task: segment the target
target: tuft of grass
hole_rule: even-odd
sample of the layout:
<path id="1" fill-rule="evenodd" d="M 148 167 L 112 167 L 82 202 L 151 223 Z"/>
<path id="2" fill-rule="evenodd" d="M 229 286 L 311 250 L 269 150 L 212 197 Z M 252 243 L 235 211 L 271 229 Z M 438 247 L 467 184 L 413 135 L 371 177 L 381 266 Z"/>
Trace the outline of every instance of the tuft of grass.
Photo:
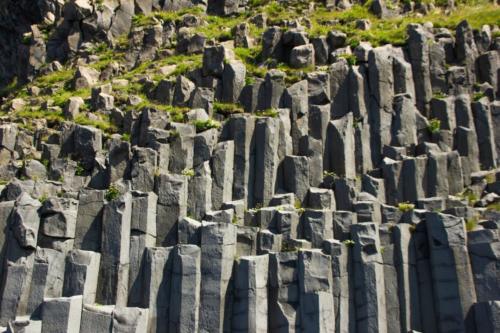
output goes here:
<path id="1" fill-rule="evenodd" d="M 85 172 L 85 170 L 82 165 L 81 163 L 78 163 L 76 167 L 75 174 L 77 176 L 84 176 Z"/>
<path id="2" fill-rule="evenodd" d="M 352 247 L 356 244 L 355 243 L 353 240 L 349 239 L 345 240 L 341 243 L 343 243 L 348 247 Z"/>
<path id="3" fill-rule="evenodd" d="M 240 113 L 244 113 L 243 109 L 240 105 L 231 103 L 227 103 L 215 102 L 213 105 L 213 109 L 215 113 L 217 113 L 228 116 L 228 115 Z"/>
<path id="4" fill-rule="evenodd" d="M 120 196 L 120 192 L 118 188 L 113 184 L 111 184 L 107 190 L 105 195 L 105 199 L 108 201 L 112 201 L 116 199 Z"/>
<path id="5" fill-rule="evenodd" d="M 355 66 L 357 63 L 357 59 L 355 55 L 353 54 L 342 54 L 344 55 L 340 55 L 340 57 L 346 59 L 348 64 L 351 66 Z"/>
<path id="6" fill-rule="evenodd" d="M 16 111 L 15 116 L 22 119 L 45 119 L 50 122 L 54 122 L 59 123 L 65 121 L 63 116 L 62 111 L 54 110 L 47 110 L 33 109 L 27 108 L 17 112 Z"/>
<path id="7" fill-rule="evenodd" d="M 192 169 L 185 169 L 182 171 L 182 175 L 189 177 L 194 177 L 195 175 L 195 171 Z"/>
<path id="8" fill-rule="evenodd" d="M 479 199 L 477 195 L 469 188 L 467 189 L 465 189 L 461 194 L 460 192 L 457 196 L 468 201 L 468 203 L 470 206 L 474 206 L 475 204 Z"/>
<path id="9" fill-rule="evenodd" d="M 254 112 L 257 117 L 268 117 L 275 118 L 279 116 L 279 112 L 277 110 L 273 109 L 266 109 L 266 110 Z"/>
<path id="10" fill-rule="evenodd" d="M 209 120 L 198 120 L 194 121 L 194 124 L 197 132 L 201 132 L 205 131 L 209 129 L 218 128 L 220 128 L 221 124 L 219 122 L 212 119 L 207 119 Z"/>
<path id="11" fill-rule="evenodd" d="M 492 203 L 487 206 L 487 210 L 500 212 L 500 202 L 494 202 L 496 203 Z"/>
<path id="12" fill-rule="evenodd" d="M 124 141 L 130 142 L 131 138 L 131 137 L 130 133 L 124 133 L 121 135 L 121 139 Z"/>
<path id="13" fill-rule="evenodd" d="M 112 134 L 117 132 L 117 129 L 115 125 L 113 125 L 107 116 L 101 116 L 107 119 L 97 119 L 99 120 L 90 119 L 86 116 L 82 114 L 80 114 L 74 120 L 77 124 L 85 126 L 90 126 L 95 127 L 107 133 Z"/>
<path id="14" fill-rule="evenodd" d="M 465 226 L 467 231 L 469 232 L 475 230 L 478 226 L 478 222 L 479 220 L 477 216 L 475 216 L 471 218 L 466 220 L 466 222 Z"/>
<path id="15" fill-rule="evenodd" d="M 399 211 L 404 212 L 409 212 L 414 210 L 415 206 L 415 205 L 408 202 L 403 202 L 405 203 L 399 203 L 398 206 Z"/>
<path id="16" fill-rule="evenodd" d="M 441 128 L 441 122 L 439 119 L 433 118 L 434 119 L 430 119 L 428 125 L 427 124 L 427 129 L 430 133 L 434 134 L 439 133 L 439 132 Z"/>

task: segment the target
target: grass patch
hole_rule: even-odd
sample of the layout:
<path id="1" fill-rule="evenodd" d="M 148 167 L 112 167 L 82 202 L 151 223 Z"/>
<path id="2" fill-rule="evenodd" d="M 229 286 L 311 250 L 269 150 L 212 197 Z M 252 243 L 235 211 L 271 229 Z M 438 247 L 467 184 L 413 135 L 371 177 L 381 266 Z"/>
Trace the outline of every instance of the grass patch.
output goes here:
<path id="1" fill-rule="evenodd" d="M 415 207 L 415 205 L 408 202 L 404 202 L 406 203 L 399 203 L 398 206 L 398 210 L 404 213 L 407 212 L 413 211 Z"/>
<path id="2" fill-rule="evenodd" d="M 439 119 L 433 118 L 434 119 L 430 119 L 428 125 L 427 124 L 427 129 L 430 133 L 434 134 L 439 133 L 439 132 L 441 128 L 441 122 Z"/>
<path id="3" fill-rule="evenodd" d="M 254 112 L 257 117 L 268 117 L 275 118 L 279 116 L 279 112 L 277 110 L 273 109 L 266 109 L 266 110 Z"/>
<path id="4" fill-rule="evenodd" d="M 113 184 L 111 184 L 107 190 L 105 195 L 105 199 L 108 201 L 112 201 L 116 199 L 120 196 L 120 192 L 118 188 Z"/>
<path id="5" fill-rule="evenodd" d="M 243 109 L 240 105 L 231 103 L 226 103 L 216 102 L 213 104 L 213 108 L 214 112 L 227 116 L 233 114 L 244 113 Z"/>
<path id="6" fill-rule="evenodd" d="M 465 226 L 467 231 L 469 232 L 475 230 L 478 226 L 478 224 L 479 220 L 477 216 L 475 216 L 471 218 L 466 220 L 466 222 Z"/>
<path id="7" fill-rule="evenodd" d="M 107 133 L 112 134 L 117 132 L 117 128 L 111 123 L 110 119 L 106 116 L 102 116 L 106 118 L 107 119 L 89 119 L 86 115 L 82 114 L 80 114 L 75 118 L 74 122 L 80 125 L 85 126 L 91 126 L 99 129 Z"/>
<path id="8" fill-rule="evenodd" d="M 196 128 L 197 133 L 205 131 L 211 129 L 216 128 L 220 128 L 221 124 L 219 122 L 212 119 L 207 119 L 209 120 L 197 120 L 193 123 Z"/>

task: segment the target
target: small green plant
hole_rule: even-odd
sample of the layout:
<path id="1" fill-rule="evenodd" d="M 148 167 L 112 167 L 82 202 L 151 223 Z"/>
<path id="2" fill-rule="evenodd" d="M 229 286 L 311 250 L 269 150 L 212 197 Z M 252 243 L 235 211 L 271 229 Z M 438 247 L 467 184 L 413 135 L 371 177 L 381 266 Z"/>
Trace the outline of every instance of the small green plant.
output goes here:
<path id="1" fill-rule="evenodd" d="M 214 112 L 217 113 L 228 116 L 232 114 L 243 113 L 244 111 L 242 107 L 236 104 L 230 103 L 223 103 L 215 102 L 213 105 Z"/>
<path id="2" fill-rule="evenodd" d="M 118 188 L 113 184 L 111 184 L 107 190 L 105 196 L 106 200 L 108 201 L 112 201 L 119 197 L 120 196 L 120 192 Z"/>
<path id="3" fill-rule="evenodd" d="M 487 210 L 493 211 L 500 212 L 500 201 L 492 203 L 487 206 Z"/>
<path id="4" fill-rule="evenodd" d="M 326 170 L 324 171 L 323 172 L 323 176 L 324 178 L 328 177 L 332 177 L 334 178 L 336 177 L 336 173 L 332 171 L 328 171 Z"/>
<path id="5" fill-rule="evenodd" d="M 238 223 L 238 219 L 236 215 L 233 215 L 232 222 L 231 220 L 232 224 L 237 225 Z"/>
<path id="6" fill-rule="evenodd" d="M 293 245 L 286 241 L 282 243 L 281 252 L 296 252 L 300 249 L 299 248 Z"/>
<path id="7" fill-rule="evenodd" d="M 182 175 L 189 177 L 194 177 L 195 175 L 195 171 L 192 169 L 185 169 L 182 171 Z"/>
<path id="8" fill-rule="evenodd" d="M 218 128 L 220 128 L 221 124 L 219 122 L 212 119 L 207 119 L 209 120 L 198 120 L 194 122 L 195 127 L 197 132 L 201 132 L 205 131 L 209 129 Z"/>
<path id="9" fill-rule="evenodd" d="M 352 247 L 356 244 L 355 243 L 354 241 L 350 239 L 347 239 L 343 241 L 343 245 L 344 244 L 348 247 Z"/>
<path id="10" fill-rule="evenodd" d="M 438 99 L 443 99 L 447 97 L 447 95 L 440 91 L 438 92 L 437 92 L 433 94 L 433 98 Z"/>
<path id="11" fill-rule="evenodd" d="M 46 159 L 41 159 L 40 161 L 45 167 L 47 170 L 49 167 L 50 161 Z"/>
<path id="12" fill-rule="evenodd" d="M 130 142 L 131 138 L 131 137 L 130 133 L 123 133 L 121 137 L 122 140 L 125 141 Z"/>
<path id="13" fill-rule="evenodd" d="M 278 117 L 279 113 L 277 110 L 271 108 L 262 111 L 258 111 L 254 114 L 258 117 L 269 117 L 274 118 Z"/>
<path id="14" fill-rule="evenodd" d="M 48 195 L 45 193 L 41 195 L 38 199 L 40 202 L 41 203 L 43 204 L 44 203 L 48 200 Z"/>
<path id="15" fill-rule="evenodd" d="M 398 206 L 399 211 L 404 212 L 409 212 L 415 209 L 415 205 L 408 202 L 403 202 L 405 203 L 399 203 Z"/>
<path id="16" fill-rule="evenodd" d="M 485 176 L 485 181 L 486 179 L 487 184 L 491 184 L 496 182 L 496 175 L 494 173 L 490 173 Z"/>
<path id="17" fill-rule="evenodd" d="M 471 218 L 466 220 L 466 225 L 465 225 L 467 232 L 475 230 L 478 226 L 478 224 L 479 220 L 477 216 L 475 216 Z"/>
<path id="18" fill-rule="evenodd" d="M 463 192 L 458 194 L 458 197 L 462 198 L 467 200 L 469 205 L 472 206 L 474 206 L 477 201 L 479 200 L 478 196 L 474 193 L 472 189 L 468 188 L 463 191 Z"/>
<path id="19" fill-rule="evenodd" d="M 85 170 L 82 164 L 79 162 L 76 167 L 75 171 L 75 175 L 79 176 L 83 176 L 85 174 Z"/>
<path id="20" fill-rule="evenodd" d="M 180 134 L 177 130 L 173 129 L 174 130 L 171 130 L 169 134 L 170 138 L 177 138 L 181 135 Z"/>
<path id="21" fill-rule="evenodd" d="M 428 131 L 433 134 L 439 133 L 439 132 L 441 128 L 441 122 L 439 119 L 433 118 L 434 119 L 430 119 L 428 124 L 427 127 Z"/>
<path id="22" fill-rule="evenodd" d="M 347 63 L 351 66 L 355 66 L 357 63 L 357 59 L 355 55 L 353 54 L 343 54 L 339 57 L 342 58 L 346 59 Z"/>
<path id="23" fill-rule="evenodd" d="M 478 92 L 473 94 L 473 99 L 474 101 L 478 101 L 482 98 L 486 96 L 487 95 L 483 92 Z"/>

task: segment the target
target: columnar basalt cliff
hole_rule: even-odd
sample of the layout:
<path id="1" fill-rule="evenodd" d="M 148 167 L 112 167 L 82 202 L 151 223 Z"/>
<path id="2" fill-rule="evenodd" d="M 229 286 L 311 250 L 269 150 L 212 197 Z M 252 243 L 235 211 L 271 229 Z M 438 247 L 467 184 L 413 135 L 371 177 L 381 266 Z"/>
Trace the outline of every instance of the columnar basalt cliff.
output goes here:
<path id="1" fill-rule="evenodd" d="M 0 10 L 0 332 L 87 333 L 116 332 L 211 332 L 395 332 L 500 332 L 500 27 L 500 6 L 487 2 L 399 1 L 210 0 L 4 0 Z"/>

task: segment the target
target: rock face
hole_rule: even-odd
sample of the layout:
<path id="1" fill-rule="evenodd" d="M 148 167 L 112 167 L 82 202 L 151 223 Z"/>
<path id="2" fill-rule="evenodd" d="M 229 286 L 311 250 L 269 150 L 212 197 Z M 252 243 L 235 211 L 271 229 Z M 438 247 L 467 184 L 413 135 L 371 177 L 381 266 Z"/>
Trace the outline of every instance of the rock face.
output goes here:
<path id="1" fill-rule="evenodd" d="M 464 20 L 452 31 L 431 23 L 407 24 L 415 15 L 400 20 L 407 11 L 431 19 L 426 13 L 444 4 L 375 0 L 367 8 L 380 19 L 358 18 L 360 2 L 351 0 L 308 2 L 295 0 L 261 1 L 233 0 L 0 0 L 0 319 L 0 332 L 160 333 L 293 332 L 431 332 L 500 332 L 500 28 L 496 25 L 473 26 Z M 379 36 L 381 27 L 391 29 L 394 24 L 407 40 L 379 46 L 393 35 Z M 332 29 L 347 23 L 362 32 L 353 36 L 351 29 Z M 482 6 L 492 12 L 483 19 L 498 15 L 498 5 Z M 455 22 L 452 0 L 446 8 L 450 22 Z"/>

